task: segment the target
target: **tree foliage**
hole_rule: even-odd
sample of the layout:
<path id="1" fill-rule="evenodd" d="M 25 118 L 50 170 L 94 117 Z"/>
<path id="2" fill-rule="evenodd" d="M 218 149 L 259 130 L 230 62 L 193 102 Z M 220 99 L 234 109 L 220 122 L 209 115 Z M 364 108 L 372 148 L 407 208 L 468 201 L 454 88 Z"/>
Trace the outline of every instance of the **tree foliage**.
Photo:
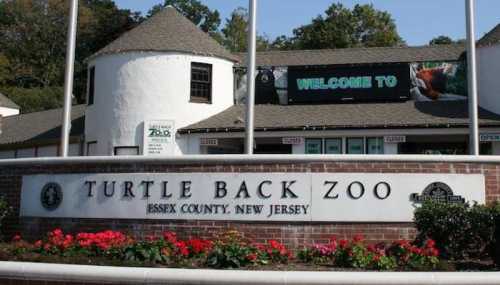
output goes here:
<path id="1" fill-rule="evenodd" d="M 249 17 L 247 9 L 240 7 L 233 11 L 229 19 L 226 19 L 226 23 L 222 29 L 222 34 L 223 38 L 222 42 L 224 46 L 228 49 L 233 52 L 243 52 L 247 50 L 248 42 L 248 21 Z M 268 40 L 266 36 L 261 35 L 257 35 L 257 50 L 262 51 L 270 49 L 271 45 Z"/>
<path id="2" fill-rule="evenodd" d="M 198 0 L 164 0 L 164 3 L 156 5 L 148 12 L 148 17 L 152 16 L 163 8 L 167 6 L 173 6 L 196 25 L 200 27 L 204 31 L 211 34 L 217 33 L 219 27 L 221 22 L 220 15 L 217 10 L 212 10 Z"/>
<path id="3" fill-rule="evenodd" d="M 443 45 L 452 44 L 453 42 L 453 41 L 450 37 L 442 35 L 437 37 L 436 37 L 432 39 L 429 43 L 429 45 Z"/>
<path id="4" fill-rule="evenodd" d="M 63 105 L 63 87 L 38 87 L 30 88 L 10 87 L 6 87 L 8 88 L 3 88 L 2 92 L 9 95 L 9 98 L 15 102 L 20 106 L 22 106 L 21 111 L 24 113 L 28 113 L 62 107 Z"/>
<path id="5" fill-rule="evenodd" d="M 462 39 L 454 40 L 448 36 L 442 35 L 432 39 L 429 43 L 429 45 L 442 45 L 457 44 L 461 44 L 465 43 L 465 39 Z"/>
<path id="6" fill-rule="evenodd" d="M 22 88 L 32 88 L 43 90 L 49 87 L 56 87 L 64 85 L 64 69 L 66 49 L 66 36 L 68 24 L 69 1 L 61 0 L 5 0 L 0 2 L 0 67 L 0 89 L 10 96 L 6 89 L 13 87 Z M 136 25 L 141 19 L 137 13 L 133 13 L 128 10 L 118 9 L 112 0 L 80 0 L 79 7 L 75 70 L 75 95 L 78 102 L 83 102 L 86 86 L 86 66 L 85 59 L 115 39 L 122 33 Z M 16 102 L 20 105 L 23 112 L 40 110 L 57 107 L 59 103 L 49 104 L 42 104 L 39 109 L 33 108 L 31 103 L 17 98 Z M 57 96 L 49 102 L 57 102 Z M 52 91 L 46 94 L 54 94 Z"/>
<path id="7" fill-rule="evenodd" d="M 294 30 L 294 36 L 292 40 L 292 44 L 282 40 L 277 43 L 285 43 L 285 48 L 312 49 L 335 48 L 396 46 L 404 44 L 397 31 L 396 25 L 394 20 L 388 12 L 376 10 L 372 5 L 355 5 L 353 9 L 347 8 L 340 3 L 333 3 L 326 11 L 326 16 L 321 15 L 313 19 L 312 23 L 300 27 Z"/>

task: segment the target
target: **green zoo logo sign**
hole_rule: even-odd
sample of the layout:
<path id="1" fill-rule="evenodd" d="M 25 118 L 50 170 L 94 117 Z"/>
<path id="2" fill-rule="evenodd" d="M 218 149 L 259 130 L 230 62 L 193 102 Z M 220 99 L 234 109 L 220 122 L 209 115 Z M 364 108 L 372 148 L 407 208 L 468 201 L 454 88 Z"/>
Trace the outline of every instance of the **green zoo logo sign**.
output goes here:
<path id="1" fill-rule="evenodd" d="M 171 128 L 169 127 L 157 127 L 153 126 L 149 128 L 149 137 L 166 138 L 170 138 L 171 136 Z"/>

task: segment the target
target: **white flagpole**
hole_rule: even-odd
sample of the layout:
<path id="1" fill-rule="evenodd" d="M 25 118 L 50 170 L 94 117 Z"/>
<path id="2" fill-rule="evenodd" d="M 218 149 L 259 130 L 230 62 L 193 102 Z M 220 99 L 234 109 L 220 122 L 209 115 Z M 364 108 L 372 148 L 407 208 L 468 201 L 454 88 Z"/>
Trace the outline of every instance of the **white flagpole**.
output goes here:
<path id="1" fill-rule="evenodd" d="M 246 127 L 245 146 L 246 154 L 252 155 L 254 152 L 254 115 L 255 93 L 256 50 L 256 34 L 257 0 L 249 0 L 249 15 L 248 28 L 249 32 L 248 37 L 247 76 L 246 120 Z"/>
<path id="2" fill-rule="evenodd" d="M 65 71 L 64 98 L 64 103 L 63 112 L 60 149 L 60 156 L 67 157 L 68 155 L 69 138 L 71 126 L 71 111 L 73 87 L 74 66 L 75 52 L 78 10 L 78 0 L 71 0 L 68 30 L 67 33 L 66 64 Z"/>
<path id="3" fill-rule="evenodd" d="M 475 156 L 479 155 L 479 137 L 478 114 L 478 93 L 477 78 L 476 51 L 475 28 L 475 0 L 465 0 L 466 4 L 466 18 L 467 40 L 467 55 L 468 77 L 468 84 L 469 116 L 470 120 L 469 133 L 470 154 Z"/>

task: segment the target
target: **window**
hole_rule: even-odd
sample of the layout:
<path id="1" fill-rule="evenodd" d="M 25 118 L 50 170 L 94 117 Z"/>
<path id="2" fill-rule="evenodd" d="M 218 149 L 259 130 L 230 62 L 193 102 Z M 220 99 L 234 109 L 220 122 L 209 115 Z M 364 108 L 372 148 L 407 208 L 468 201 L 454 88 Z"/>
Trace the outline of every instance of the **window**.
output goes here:
<path id="1" fill-rule="evenodd" d="M 342 139 L 338 138 L 334 139 L 325 139 L 325 153 L 328 154 L 341 154 L 343 153 L 342 146 Z"/>
<path id="2" fill-rule="evenodd" d="M 321 154 L 323 153 L 323 149 L 322 144 L 323 140 L 321 139 L 306 139 L 305 144 L 305 153 L 308 154 Z"/>
<path id="3" fill-rule="evenodd" d="M 94 66 L 90 68 L 89 75 L 89 81 L 88 100 L 87 104 L 89 105 L 93 105 L 94 103 L 95 84 L 95 66 Z"/>
<path id="4" fill-rule="evenodd" d="M 211 103 L 212 91 L 212 65 L 208 64 L 198 63 L 191 63 L 191 92 L 190 101 L 197 103 Z"/>
<path id="5" fill-rule="evenodd" d="M 364 138 L 347 138 L 347 154 L 364 154 Z"/>
<path id="6" fill-rule="evenodd" d="M 384 154 L 384 139 L 380 137 L 375 137 L 377 138 L 367 138 L 367 154 Z"/>
<path id="7" fill-rule="evenodd" d="M 137 146 L 123 146 L 121 147 L 115 147 L 114 150 L 114 155 L 119 156 L 130 156 L 139 155 L 139 147 Z"/>

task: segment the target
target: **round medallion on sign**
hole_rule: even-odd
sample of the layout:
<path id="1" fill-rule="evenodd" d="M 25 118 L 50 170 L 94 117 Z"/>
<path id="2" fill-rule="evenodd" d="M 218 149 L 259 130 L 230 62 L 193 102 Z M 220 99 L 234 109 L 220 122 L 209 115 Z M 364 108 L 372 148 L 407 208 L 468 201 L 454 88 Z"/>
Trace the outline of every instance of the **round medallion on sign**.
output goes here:
<path id="1" fill-rule="evenodd" d="M 426 201 L 432 201 L 446 203 L 461 203 L 461 204 L 465 203 L 465 199 L 459 195 L 454 195 L 453 191 L 450 186 L 442 182 L 434 182 L 427 186 L 423 191 L 421 195 L 414 193 L 410 195 L 410 200 L 416 203 L 422 203 Z"/>
<path id="2" fill-rule="evenodd" d="M 446 184 L 441 182 L 435 182 L 427 186 L 423 192 L 424 195 L 438 198 L 452 196 L 453 192 L 451 188 Z"/>
<path id="3" fill-rule="evenodd" d="M 41 195 L 41 203 L 44 208 L 50 211 L 54 210 L 59 207 L 62 201 L 63 197 L 63 195 L 62 190 L 60 185 L 56 183 L 48 183 L 42 188 Z"/>

